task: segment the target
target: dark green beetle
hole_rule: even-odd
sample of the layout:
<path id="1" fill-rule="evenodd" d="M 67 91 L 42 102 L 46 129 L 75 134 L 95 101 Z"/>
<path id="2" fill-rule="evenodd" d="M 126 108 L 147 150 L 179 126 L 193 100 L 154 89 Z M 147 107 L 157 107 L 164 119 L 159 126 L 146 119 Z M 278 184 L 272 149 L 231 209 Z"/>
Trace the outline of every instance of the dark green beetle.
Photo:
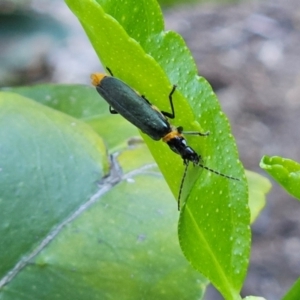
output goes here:
<path id="1" fill-rule="evenodd" d="M 161 139 L 168 144 L 171 150 L 182 157 L 185 166 L 186 166 L 179 191 L 178 202 L 178 207 L 180 210 L 180 197 L 183 184 L 189 162 L 199 166 L 218 175 L 232 179 L 239 180 L 239 179 L 220 173 L 201 164 L 201 156 L 194 151 L 190 146 L 188 146 L 183 134 L 189 134 L 203 136 L 209 135 L 209 132 L 204 133 L 192 131 L 190 132 L 184 132 L 182 126 L 176 127 L 171 125 L 167 118 L 174 119 L 175 115 L 172 96 L 176 89 L 176 85 L 174 85 L 169 95 L 169 99 L 172 113 L 161 111 L 150 103 L 145 97 L 138 94 L 128 85 L 115 77 L 100 73 L 91 74 L 92 83 L 96 88 L 99 94 L 107 101 L 110 106 L 110 112 L 114 114 L 118 113 L 142 131 L 153 139 L 157 141 Z M 107 69 L 112 76 L 112 72 L 107 68 Z"/>

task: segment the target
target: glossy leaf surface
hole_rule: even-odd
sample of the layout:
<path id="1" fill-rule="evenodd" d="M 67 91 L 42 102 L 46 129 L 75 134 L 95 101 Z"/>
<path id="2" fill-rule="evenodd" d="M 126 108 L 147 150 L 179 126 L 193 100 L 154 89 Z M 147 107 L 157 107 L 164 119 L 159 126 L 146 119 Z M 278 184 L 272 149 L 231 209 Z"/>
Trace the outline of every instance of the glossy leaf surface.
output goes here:
<path id="1" fill-rule="evenodd" d="M 286 191 L 298 199 L 300 199 L 300 164 L 290 159 L 284 158 L 277 156 L 270 157 L 264 156 L 260 163 L 260 167 L 262 168 L 272 176 Z"/>
<path id="2" fill-rule="evenodd" d="M 81 22 L 104 67 L 109 67 L 115 76 L 123 80 L 162 110 L 170 111 L 168 96 L 174 83 L 178 86 L 174 99 L 176 118 L 172 123 L 177 126 L 181 125 L 187 130 L 210 131 L 210 137 L 190 137 L 187 142 L 203 157 L 205 165 L 218 171 L 240 179 L 240 181 L 233 181 L 190 165 L 182 196 L 186 203 L 181 212 L 179 226 L 179 235 L 181 247 L 187 258 L 197 270 L 209 278 L 227 299 L 239 299 L 239 292 L 247 270 L 250 242 L 249 218 L 247 184 L 242 167 L 238 159 L 236 147 L 227 121 L 211 88 L 204 78 L 198 77 L 195 64 L 182 38 L 176 33 L 163 31 L 163 21 L 161 11 L 155 1 L 140 2 L 132 1 L 100 1 L 84 0 L 78 1 L 66 0 L 66 2 Z M 183 171 L 182 160 L 162 143 L 155 142 L 144 136 L 146 142 L 176 198 L 177 196 Z"/>
<path id="3" fill-rule="evenodd" d="M 134 298 L 153 299 L 173 299 L 178 296 L 183 299 L 200 299 L 208 282 L 189 266 L 182 254 L 176 236 L 176 228 L 178 215 L 171 196 L 144 145 L 138 143 L 133 147 L 127 145 L 126 137 L 118 143 L 112 142 L 113 147 L 119 148 L 123 145 L 123 152 L 116 156 L 112 164 L 109 160 L 102 140 L 91 127 L 79 120 L 13 93 L 1 93 L 0 99 L 1 113 L 1 131 L 0 179 L 1 191 L 0 212 L 2 241 L 0 255 L 1 266 L 0 289 L 0 299 L 130 299 Z M 78 99 L 94 90 L 76 86 L 40 86 L 17 90 L 41 101 L 46 94 L 51 107 L 51 99 L 55 99 L 56 107 L 71 115 L 78 108 L 75 97 L 68 103 L 68 97 L 75 89 Z M 85 113 L 86 118 L 100 124 L 106 120 L 107 115 L 96 117 L 98 108 Z M 86 109 L 101 100 L 97 94 L 90 93 Z M 124 120 L 120 118 L 120 124 L 113 122 L 111 130 L 119 130 Z M 107 174 L 109 163 L 112 175 L 101 181 L 102 177 Z M 109 140 L 111 135 L 107 134 L 105 139 Z M 118 166 L 118 161 L 124 172 Z M 77 117 L 81 117 L 79 110 Z"/>

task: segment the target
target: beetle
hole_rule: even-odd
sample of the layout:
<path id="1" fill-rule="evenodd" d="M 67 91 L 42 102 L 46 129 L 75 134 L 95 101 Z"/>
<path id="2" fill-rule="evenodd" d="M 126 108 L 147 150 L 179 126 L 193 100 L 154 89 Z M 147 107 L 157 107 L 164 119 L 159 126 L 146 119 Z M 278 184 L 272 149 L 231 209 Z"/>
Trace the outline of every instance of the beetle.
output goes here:
<path id="1" fill-rule="evenodd" d="M 209 132 L 201 133 L 203 132 L 192 131 L 184 132 L 182 126 L 177 127 L 170 124 L 169 119 L 175 119 L 175 112 L 172 97 L 176 89 L 176 85 L 173 86 L 168 96 L 171 108 L 171 112 L 160 111 L 157 107 L 151 104 L 144 96 L 137 93 L 128 85 L 119 79 L 114 77 L 110 69 L 107 69 L 111 76 L 101 73 L 95 73 L 91 75 L 92 84 L 96 87 L 97 92 L 108 102 L 110 112 L 114 114 L 118 113 L 146 134 L 156 141 L 161 140 L 167 143 L 172 151 L 181 156 L 185 167 L 184 173 L 181 182 L 178 199 L 178 210 L 180 210 L 180 199 L 182 189 L 188 166 L 190 162 L 218 175 L 235 180 L 240 180 L 209 168 L 201 163 L 202 157 L 188 145 L 184 137 L 185 134 L 204 136 L 208 136 Z"/>

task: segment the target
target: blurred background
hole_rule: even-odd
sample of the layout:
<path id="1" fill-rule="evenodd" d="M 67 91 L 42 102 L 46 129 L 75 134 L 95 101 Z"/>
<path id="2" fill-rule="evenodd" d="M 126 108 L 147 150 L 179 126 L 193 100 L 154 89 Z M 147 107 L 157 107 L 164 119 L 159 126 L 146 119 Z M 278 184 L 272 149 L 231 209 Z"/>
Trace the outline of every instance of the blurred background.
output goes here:
<path id="1" fill-rule="evenodd" d="M 223 1 L 194 1 L 166 0 L 161 2 L 165 17 L 166 29 L 178 31 L 184 38 L 195 58 L 200 74 L 208 79 L 218 96 L 224 111 L 228 115 L 239 148 L 241 159 L 246 168 L 267 176 L 259 167 L 259 161 L 263 155 L 278 155 L 300 161 L 300 11 L 299 0 Z M 89 75 L 93 72 L 102 70 L 98 59 L 79 23 L 69 10 L 62 0 L 0 0 L 0 87 L 46 83 L 79 83 L 90 84 Z M 253 244 L 249 271 L 243 291 L 243 295 L 259 295 L 271 300 L 280 298 L 300 274 L 300 203 L 288 195 L 273 182 L 273 188 L 268 197 L 267 206 L 253 226 Z M 205 300 L 215 300 L 222 299 L 214 289 L 209 287 Z"/>

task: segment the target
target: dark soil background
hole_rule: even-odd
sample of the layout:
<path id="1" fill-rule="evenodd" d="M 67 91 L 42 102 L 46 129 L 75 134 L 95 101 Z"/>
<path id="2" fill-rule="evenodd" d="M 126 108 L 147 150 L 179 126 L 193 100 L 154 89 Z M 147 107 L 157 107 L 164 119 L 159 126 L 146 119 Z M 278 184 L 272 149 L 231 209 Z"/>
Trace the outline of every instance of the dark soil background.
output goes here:
<path id="1" fill-rule="evenodd" d="M 300 9 L 299 0 L 264 0 L 222 5 L 181 5 L 165 10 L 166 28 L 177 31 L 183 36 L 195 57 L 200 74 L 208 79 L 217 93 L 224 111 L 229 117 L 240 152 L 241 159 L 246 168 L 266 175 L 259 167 L 259 161 L 263 155 L 278 155 L 300 161 Z M 61 0 L 44 1 L 38 0 L 31 2 L 30 6 L 21 6 L 11 5 L 11 1 L 0 1 L 0 66 L 0 86 L 19 85 L 44 82 L 75 83 L 89 83 L 89 74 L 102 69 L 96 56 L 78 22 Z M 300 203 L 285 193 L 274 181 L 267 205 L 253 227 L 253 240 L 251 260 L 247 279 L 243 291 L 243 295 L 259 295 L 271 300 L 280 299 L 300 274 Z M 222 299 L 213 288 L 209 288 L 205 300 L 215 300 Z"/>

